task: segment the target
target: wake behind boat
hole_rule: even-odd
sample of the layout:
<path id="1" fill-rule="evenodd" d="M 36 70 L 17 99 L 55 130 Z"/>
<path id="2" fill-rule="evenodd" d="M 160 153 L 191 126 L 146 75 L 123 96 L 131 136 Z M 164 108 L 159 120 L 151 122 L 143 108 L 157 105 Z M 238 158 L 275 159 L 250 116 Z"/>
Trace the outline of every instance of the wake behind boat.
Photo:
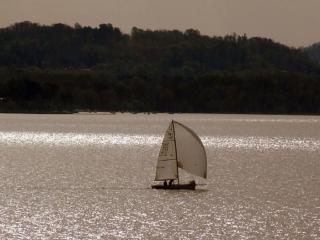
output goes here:
<path id="1" fill-rule="evenodd" d="M 194 190 L 196 185 L 195 181 L 185 184 L 179 184 L 179 168 L 180 168 L 192 174 L 203 178 L 207 178 L 207 159 L 204 147 L 200 139 L 194 131 L 179 122 L 172 121 L 166 131 L 159 154 L 156 170 L 156 174 L 155 181 L 161 181 L 164 183 L 160 185 L 152 185 L 152 189 L 165 189 L 172 190 L 183 189 Z"/>

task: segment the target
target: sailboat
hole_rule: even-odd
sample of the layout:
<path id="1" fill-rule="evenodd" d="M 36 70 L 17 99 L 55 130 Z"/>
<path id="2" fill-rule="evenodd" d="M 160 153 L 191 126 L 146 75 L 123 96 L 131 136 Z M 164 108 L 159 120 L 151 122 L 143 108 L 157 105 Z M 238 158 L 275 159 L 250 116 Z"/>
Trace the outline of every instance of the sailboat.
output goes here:
<path id="1" fill-rule="evenodd" d="M 157 189 L 187 189 L 194 190 L 196 185 L 194 181 L 184 184 L 180 184 L 179 173 L 179 168 L 184 170 L 189 173 L 203 178 L 207 178 L 207 159 L 205 149 L 200 139 L 195 132 L 186 126 L 176 121 L 172 120 L 168 128 L 165 133 L 159 154 L 156 169 L 155 181 L 162 181 L 164 184 L 152 185 L 152 188 Z M 166 182 L 169 181 L 169 184 Z"/>

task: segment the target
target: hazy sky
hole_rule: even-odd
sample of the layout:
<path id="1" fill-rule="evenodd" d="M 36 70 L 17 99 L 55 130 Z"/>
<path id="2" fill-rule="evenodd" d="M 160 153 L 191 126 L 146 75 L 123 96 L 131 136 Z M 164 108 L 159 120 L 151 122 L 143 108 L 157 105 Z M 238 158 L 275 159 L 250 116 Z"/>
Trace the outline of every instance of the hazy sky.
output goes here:
<path id="1" fill-rule="evenodd" d="M 0 0 L 0 27 L 4 27 L 19 21 L 27 20 L 45 24 L 50 24 L 60 22 L 72 25 L 77 22 L 83 25 L 97 26 L 101 23 L 111 23 L 125 32 L 129 32 L 133 26 L 154 29 L 177 29 L 184 30 L 190 28 L 199 29 L 203 34 L 212 35 L 223 35 L 234 32 L 240 34 L 245 33 L 249 36 L 264 36 L 292 46 L 304 46 L 320 41 L 320 0 Z"/>

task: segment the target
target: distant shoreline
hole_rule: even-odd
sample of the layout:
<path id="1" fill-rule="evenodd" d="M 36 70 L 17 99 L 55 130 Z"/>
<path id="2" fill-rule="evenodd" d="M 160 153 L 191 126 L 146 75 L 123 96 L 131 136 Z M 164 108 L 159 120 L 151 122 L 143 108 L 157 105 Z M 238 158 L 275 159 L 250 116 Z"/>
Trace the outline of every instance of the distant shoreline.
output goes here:
<path id="1" fill-rule="evenodd" d="M 171 115 L 178 114 L 193 114 L 198 115 L 196 114 L 218 115 L 259 115 L 272 116 L 270 115 L 279 116 L 311 116 L 320 117 L 320 114 L 312 113 L 308 114 L 300 113 L 262 113 L 264 112 L 256 113 L 242 113 L 236 112 L 238 113 L 228 112 L 211 113 L 205 112 L 202 113 L 198 112 L 146 112 L 141 112 L 119 111 L 115 112 L 105 111 L 107 112 L 99 111 L 54 111 L 52 112 L 47 111 L 43 112 L 0 112 L 0 114 L 27 114 L 48 115 L 107 115 L 128 114 L 133 114 L 131 115 L 142 114 L 148 115 L 165 114 Z"/>

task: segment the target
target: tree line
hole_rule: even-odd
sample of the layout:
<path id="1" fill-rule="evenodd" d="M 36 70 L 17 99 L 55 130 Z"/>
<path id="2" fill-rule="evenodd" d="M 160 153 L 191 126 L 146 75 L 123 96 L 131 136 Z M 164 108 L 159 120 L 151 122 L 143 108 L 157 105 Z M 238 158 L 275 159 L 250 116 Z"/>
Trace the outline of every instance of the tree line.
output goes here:
<path id="1" fill-rule="evenodd" d="M 190 29 L 185 31 L 171 30 L 144 30 L 134 27 L 130 34 L 125 34 L 110 24 L 102 24 L 97 27 L 82 26 L 78 24 L 72 27 L 64 24 L 42 25 L 29 22 L 22 22 L 0 29 L 0 112 L 72 112 L 81 110 L 92 111 L 176 112 L 241 113 L 271 113 L 320 114 L 320 108 L 320 65 L 312 60 L 304 50 L 291 48 L 266 38 L 249 38 L 245 35 L 240 36 L 235 34 L 222 37 L 201 35 L 198 30 Z"/>
<path id="2" fill-rule="evenodd" d="M 313 44 L 310 46 L 302 49 L 312 60 L 318 63 L 320 63 L 320 42 Z"/>

